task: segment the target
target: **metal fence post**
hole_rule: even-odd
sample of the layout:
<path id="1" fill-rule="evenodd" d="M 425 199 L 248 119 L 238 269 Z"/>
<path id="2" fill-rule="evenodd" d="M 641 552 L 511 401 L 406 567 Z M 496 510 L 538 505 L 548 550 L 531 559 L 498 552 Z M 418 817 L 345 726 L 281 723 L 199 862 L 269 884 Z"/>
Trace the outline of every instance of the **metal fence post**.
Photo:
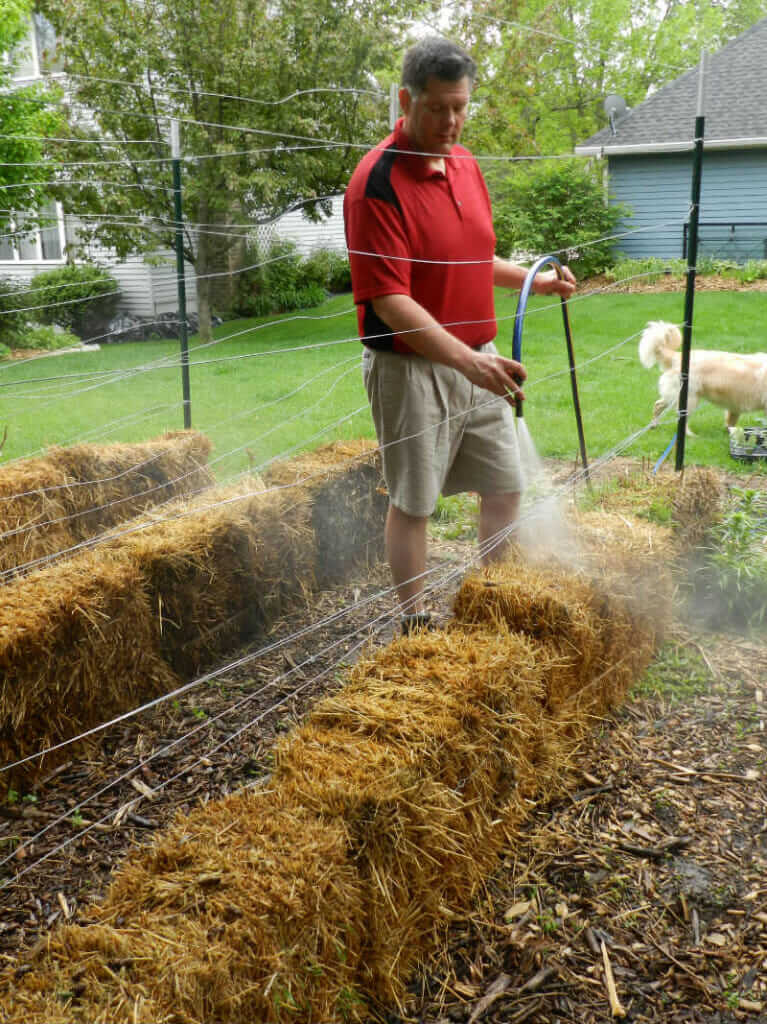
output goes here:
<path id="1" fill-rule="evenodd" d="M 688 415 L 689 371 L 698 242 L 698 230 L 705 116 L 704 112 L 705 66 L 706 52 L 702 51 L 699 72 L 697 114 L 695 124 L 695 136 L 688 241 L 688 261 L 680 377 L 679 412 L 677 432 L 676 457 L 676 470 L 681 471 L 684 467 L 685 441 Z"/>
<path id="2" fill-rule="evenodd" d="M 180 338 L 184 428 L 188 430 L 191 426 L 191 412 L 188 335 L 183 242 L 183 216 L 182 205 L 180 136 L 178 120 L 171 121 L 171 147 L 173 182 L 175 229 L 175 241 Z"/>

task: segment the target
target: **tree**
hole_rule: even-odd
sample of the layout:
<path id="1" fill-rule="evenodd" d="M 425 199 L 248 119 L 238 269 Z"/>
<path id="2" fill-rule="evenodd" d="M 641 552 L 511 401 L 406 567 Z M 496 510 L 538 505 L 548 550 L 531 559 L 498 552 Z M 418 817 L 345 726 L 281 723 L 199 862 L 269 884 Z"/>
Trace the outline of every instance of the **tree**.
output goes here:
<path id="1" fill-rule="evenodd" d="M 454 33 L 468 44 L 479 61 L 481 72 L 476 111 L 467 129 L 467 137 L 476 152 L 563 155 L 607 123 L 602 104 L 606 95 L 617 92 L 631 107 L 645 99 L 649 92 L 672 80 L 697 63 L 702 50 L 716 51 L 767 13 L 763 0 L 660 0 L 475 0 L 454 27 Z"/>
<path id="2" fill-rule="evenodd" d="M 56 134 L 61 124 L 60 117 L 49 107 L 56 93 L 40 83 L 19 87 L 13 85 L 13 76 L 31 28 L 32 0 L 0 0 L 0 189 L 0 232 L 6 234 L 9 229 L 11 211 L 18 215 L 45 203 L 51 197 L 46 187 L 34 183 L 50 181 L 53 169 L 43 164 L 42 136 Z M 26 225 L 32 225 L 35 219 L 27 212 Z"/>
<path id="3" fill-rule="evenodd" d="M 196 271 L 201 335 L 210 336 L 211 273 L 219 271 L 249 230 L 238 226 L 268 220 L 292 204 L 306 204 L 307 215 L 318 217 L 330 211 L 323 198 L 343 188 L 361 152 L 353 143 L 373 144 L 386 126 L 387 98 L 378 94 L 369 69 L 391 64 L 393 30 L 397 14 L 414 9 L 401 0 L 223 0 L 109 0 L 43 0 L 41 5 L 59 33 L 70 86 L 70 130 L 88 141 L 67 149 L 68 159 L 112 161 L 77 169 L 78 185 L 69 183 L 60 193 L 74 213 L 84 211 L 109 218 L 87 222 L 81 231 L 85 241 L 95 237 L 124 256 L 173 245 L 173 208 L 168 144 L 169 118 L 180 120 L 184 160 L 185 258 Z"/>

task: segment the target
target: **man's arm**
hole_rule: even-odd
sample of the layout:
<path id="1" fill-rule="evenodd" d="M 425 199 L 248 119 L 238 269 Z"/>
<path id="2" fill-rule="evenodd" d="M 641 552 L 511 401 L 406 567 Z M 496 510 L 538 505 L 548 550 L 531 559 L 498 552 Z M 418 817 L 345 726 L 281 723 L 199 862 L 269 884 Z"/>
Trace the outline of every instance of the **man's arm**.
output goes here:
<path id="1" fill-rule="evenodd" d="M 473 383 L 498 395 L 510 398 L 510 393 L 515 397 L 525 398 L 519 385 L 527 376 L 521 363 L 496 354 L 479 352 L 471 348 L 451 334 L 436 321 L 426 309 L 406 294 L 393 294 L 372 299 L 374 313 L 396 333 L 402 335 L 410 347 L 424 357 L 451 367 L 457 370 Z"/>
<path id="2" fill-rule="evenodd" d="M 575 290 L 576 280 L 569 268 L 565 265 L 562 269 L 565 280 L 561 280 L 555 270 L 547 271 L 536 275 L 533 286 L 533 293 L 538 294 L 555 294 L 567 299 Z M 527 275 L 528 269 L 496 256 L 493 263 L 493 280 L 495 285 L 517 290 L 521 289 Z"/>

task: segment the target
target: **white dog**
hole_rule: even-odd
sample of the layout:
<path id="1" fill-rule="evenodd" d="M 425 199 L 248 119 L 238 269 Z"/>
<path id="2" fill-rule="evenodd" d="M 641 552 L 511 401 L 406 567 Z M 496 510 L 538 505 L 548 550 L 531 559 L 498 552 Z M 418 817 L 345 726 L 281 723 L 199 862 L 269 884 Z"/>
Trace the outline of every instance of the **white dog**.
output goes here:
<path id="1" fill-rule="evenodd" d="M 690 372 L 688 388 L 688 413 L 695 409 L 701 398 L 725 408 L 725 424 L 728 429 L 734 428 L 741 413 L 760 410 L 767 414 L 767 354 L 743 355 L 724 351 L 706 350 L 692 350 L 690 354 Z M 660 399 L 654 404 L 653 415 L 654 422 L 666 408 L 678 403 L 680 387 L 681 346 L 682 336 L 676 325 L 661 321 L 649 322 L 639 341 L 639 357 L 643 366 L 650 368 L 657 363 L 663 371 L 659 379 Z"/>

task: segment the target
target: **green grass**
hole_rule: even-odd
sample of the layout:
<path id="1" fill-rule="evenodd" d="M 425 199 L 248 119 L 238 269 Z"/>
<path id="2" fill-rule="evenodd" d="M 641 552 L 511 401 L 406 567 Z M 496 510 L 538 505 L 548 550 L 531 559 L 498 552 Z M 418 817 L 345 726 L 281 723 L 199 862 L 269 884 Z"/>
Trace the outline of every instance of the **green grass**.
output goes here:
<path id="1" fill-rule="evenodd" d="M 219 345 L 191 353 L 191 423 L 213 439 L 216 472 L 223 478 L 250 467 L 256 468 L 274 456 L 336 438 L 374 437 L 358 364 L 359 344 L 357 340 L 299 352 L 290 349 L 356 338 L 356 322 L 350 295 L 341 295 L 306 313 L 329 318 L 320 320 L 285 318 L 262 328 L 263 321 L 233 321 L 215 329 Z M 2 457 L 6 460 L 81 438 L 100 442 L 141 440 L 183 427 L 179 365 L 115 380 L 68 377 L 57 382 L 33 379 L 132 369 L 165 357 L 178 360 L 177 340 L 109 345 L 99 352 L 49 357 L 22 365 L 0 362 L 0 430 L 7 423 L 8 436 Z M 628 337 L 639 333 L 649 319 L 682 320 L 684 297 L 681 293 L 594 295 L 569 303 L 587 450 L 591 461 L 649 422 L 657 391 L 657 369 L 648 372 L 638 363 L 637 337 L 603 358 L 595 358 Z M 541 455 L 574 459 L 578 446 L 559 301 L 534 297 L 529 303 L 522 336 L 522 354 L 529 376 L 525 417 Z M 764 324 L 767 319 L 767 292 L 700 292 L 695 299 L 694 345 L 745 351 L 765 349 Z M 750 473 L 755 466 L 731 460 L 721 409 L 703 404 L 690 420 L 697 436 L 686 440 L 686 464 L 716 465 Z M 625 454 L 656 460 L 676 431 L 674 419 L 640 437 Z M 517 294 L 497 292 L 498 348 L 510 356 Z M 745 424 L 762 422 L 756 413 L 743 418 Z M 359 408 L 363 410 L 338 426 L 337 421 Z"/>
<path id="2" fill-rule="evenodd" d="M 693 700 L 707 692 L 711 684 L 711 673 L 700 655 L 689 648 L 670 642 L 664 645 L 655 660 L 642 677 L 632 688 L 632 695 L 636 698 L 651 698 L 662 697 L 674 704 L 684 700 Z"/>

